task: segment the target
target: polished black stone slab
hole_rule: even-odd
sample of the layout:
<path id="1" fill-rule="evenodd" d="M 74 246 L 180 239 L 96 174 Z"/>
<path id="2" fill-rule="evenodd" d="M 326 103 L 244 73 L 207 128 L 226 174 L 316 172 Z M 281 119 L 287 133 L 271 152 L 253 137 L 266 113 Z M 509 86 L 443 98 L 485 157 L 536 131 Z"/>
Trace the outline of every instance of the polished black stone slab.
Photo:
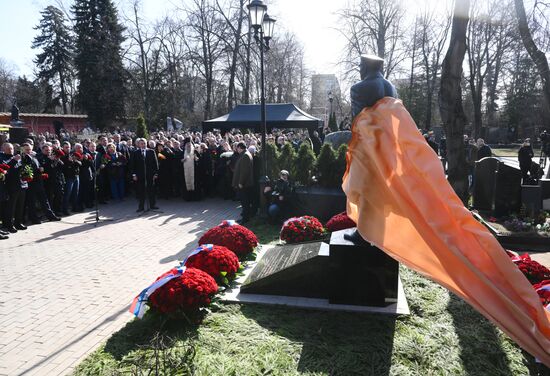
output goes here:
<path id="1" fill-rule="evenodd" d="M 328 286 L 328 244 L 321 242 L 311 242 L 278 246 L 268 249 L 241 287 L 241 293 L 279 295 L 299 297 L 321 298 L 326 297 Z"/>
<path id="2" fill-rule="evenodd" d="M 351 234 L 356 228 L 333 232 L 330 241 L 329 272 L 331 280 L 329 298 L 330 304 L 340 304 L 374 306 L 382 307 L 395 303 L 398 295 L 398 281 L 399 263 L 379 249 L 367 243 L 357 245 L 344 238 L 344 234 Z"/>

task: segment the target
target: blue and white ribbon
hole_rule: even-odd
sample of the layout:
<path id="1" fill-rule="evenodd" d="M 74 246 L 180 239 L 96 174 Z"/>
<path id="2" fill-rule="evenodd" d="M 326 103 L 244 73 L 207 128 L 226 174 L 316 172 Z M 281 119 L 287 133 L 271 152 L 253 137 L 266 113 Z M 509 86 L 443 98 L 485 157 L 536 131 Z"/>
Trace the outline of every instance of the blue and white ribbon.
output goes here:
<path id="1" fill-rule="evenodd" d="M 182 261 L 180 265 L 185 266 L 189 258 L 202 252 L 205 251 L 207 252 L 212 250 L 214 245 L 212 244 L 205 244 L 201 245 L 192 252 Z"/>

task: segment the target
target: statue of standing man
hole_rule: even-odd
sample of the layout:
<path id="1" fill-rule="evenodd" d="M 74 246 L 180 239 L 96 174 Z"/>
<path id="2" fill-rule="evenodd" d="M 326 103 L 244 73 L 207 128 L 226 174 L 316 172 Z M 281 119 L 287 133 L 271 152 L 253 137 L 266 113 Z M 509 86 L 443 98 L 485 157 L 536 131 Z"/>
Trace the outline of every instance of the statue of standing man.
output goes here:
<path id="1" fill-rule="evenodd" d="M 352 86 L 350 91 L 352 112 L 353 119 L 366 107 L 371 107 L 379 100 L 385 97 L 390 97 L 397 98 L 397 93 L 395 87 L 388 80 L 384 78 L 382 71 L 384 62 L 383 58 L 373 55 L 361 55 L 360 60 L 360 73 L 361 81 Z"/>

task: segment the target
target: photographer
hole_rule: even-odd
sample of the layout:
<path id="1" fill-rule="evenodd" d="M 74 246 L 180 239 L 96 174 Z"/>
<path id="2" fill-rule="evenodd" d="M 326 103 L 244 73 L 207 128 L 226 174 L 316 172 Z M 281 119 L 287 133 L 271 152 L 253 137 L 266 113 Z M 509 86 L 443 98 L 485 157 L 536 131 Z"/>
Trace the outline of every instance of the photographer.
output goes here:
<path id="1" fill-rule="evenodd" d="M 289 178 L 289 172 L 285 170 L 280 170 L 279 178 L 272 187 L 266 187 L 264 191 L 268 204 L 269 202 L 268 214 L 270 219 L 274 221 L 280 221 L 281 218 L 286 216 L 292 194 L 292 190 Z"/>

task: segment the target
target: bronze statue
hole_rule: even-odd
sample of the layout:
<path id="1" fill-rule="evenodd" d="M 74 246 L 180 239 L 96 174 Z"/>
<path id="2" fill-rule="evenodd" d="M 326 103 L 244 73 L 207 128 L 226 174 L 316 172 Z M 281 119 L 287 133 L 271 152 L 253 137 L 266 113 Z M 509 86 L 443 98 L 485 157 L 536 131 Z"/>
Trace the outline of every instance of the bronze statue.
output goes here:
<path id="1" fill-rule="evenodd" d="M 382 72 L 384 60 L 376 55 L 361 55 L 360 60 L 360 73 L 361 81 L 352 86 L 350 90 L 352 113 L 354 119 L 364 108 L 373 106 L 376 102 L 385 97 L 390 97 L 397 98 L 397 93 L 395 88 L 391 82 L 384 78 Z M 357 229 L 351 234 L 344 235 L 345 239 L 352 241 L 355 245 L 364 244 L 365 240 L 361 236 Z"/>
<path id="2" fill-rule="evenodd" d="M 12 107 L 11 110 L 11 120 L 12 122 L 16 122 L 19 121 L 19 109 L 17 106 L 16 102 L 14 102 Z"/>
<path id="3" fill-rule="evenodd" d="M 360 66 L 360 73 L 361 81 L 351 87 L 350 93 L 353 119 L 358 114 L 366 107 L 371 107 L 379 100 L 385 97 L 392 97 L 397 98 L 397 93 L 395 87 L 383 76 L 382 72 L 384 60 L 374 55 L 361 55 Z"/>

